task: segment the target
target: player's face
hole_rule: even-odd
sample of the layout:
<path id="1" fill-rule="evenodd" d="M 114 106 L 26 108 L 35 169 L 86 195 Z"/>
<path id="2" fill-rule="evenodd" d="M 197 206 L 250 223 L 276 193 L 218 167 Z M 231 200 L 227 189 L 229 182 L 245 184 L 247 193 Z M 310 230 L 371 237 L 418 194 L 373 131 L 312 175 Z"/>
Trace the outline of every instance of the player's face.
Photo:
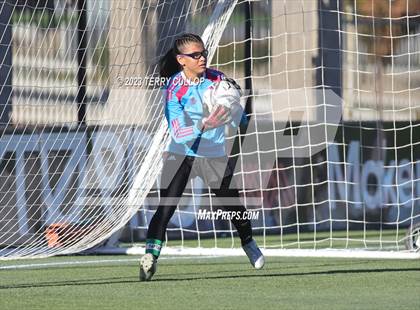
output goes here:
<path id="1" fill-rule="evenodd" d="M 200 76 L 206 69 L 207 56 L 207 52 L 204 47 L 201 43 L 197 43 L 189 43 L 183 46 L 181 50 L 182 54 L 178 55 L 177 58 L 178 62 L 182 65 L 183 69 L 191 75 Z"/>

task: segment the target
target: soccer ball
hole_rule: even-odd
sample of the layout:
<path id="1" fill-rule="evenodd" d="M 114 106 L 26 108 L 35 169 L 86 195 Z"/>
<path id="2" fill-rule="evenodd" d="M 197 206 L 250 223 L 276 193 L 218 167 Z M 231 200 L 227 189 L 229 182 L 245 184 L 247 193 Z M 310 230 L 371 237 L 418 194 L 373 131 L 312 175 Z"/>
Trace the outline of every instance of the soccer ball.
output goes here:
<path id="1" fill-rule="evenodd" d="M 228 78 L 224 78 L 217 82 L 212 85 L 204 92 L 203 97 L 203 108 L 207 110 L 209 114 L 214 110 L 216 106 L 221 105 L 227 107 L 230 111 L 230 116 L 226 123 L 230 122 L 234 119 L 241 116 L 243 109 L 240 101 L 242 94 L 241 87 L 232 79 Z"/>

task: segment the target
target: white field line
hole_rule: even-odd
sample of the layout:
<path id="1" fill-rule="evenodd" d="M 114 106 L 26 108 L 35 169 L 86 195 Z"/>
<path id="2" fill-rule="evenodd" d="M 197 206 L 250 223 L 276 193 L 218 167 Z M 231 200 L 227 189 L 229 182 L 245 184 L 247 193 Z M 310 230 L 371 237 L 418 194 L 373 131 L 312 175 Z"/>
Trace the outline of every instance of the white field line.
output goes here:
<path id="1" fill-rule="evenodd" d="M 0 266 L 0 270 L 5 270 L 28 269 L 37 269 L 55 267 L 60 267 L 58 266 L 66 267 L 70 266 L 95 264 L 99 265 L 121 263 L 125 263 L 138 262 L 139 258 L 134 259 L 133 257 L 129 259 L 111 259 L 95 260 L 73 261 L 56 262 L 44 263 L 22 264 L 4 266 Z M 217 256 L 211 255 L 213 256 L 180 256 L 160 257 L 159 260 L 182 260 L 195 259 L 195 260 L 203 258 L 207 259 L 210 258 L 218 258 L 221 256 Z"/>

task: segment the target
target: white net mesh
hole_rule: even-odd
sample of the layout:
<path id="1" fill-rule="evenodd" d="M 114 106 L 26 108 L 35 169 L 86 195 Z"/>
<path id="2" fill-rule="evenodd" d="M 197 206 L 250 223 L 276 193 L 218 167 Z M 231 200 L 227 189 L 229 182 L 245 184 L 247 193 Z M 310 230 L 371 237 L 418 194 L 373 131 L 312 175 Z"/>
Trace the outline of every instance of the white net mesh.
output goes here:
<path id="1" fill-rule="evenodd" d="M 134 87 L 139 79 L 156 74 L 156 62 L 172 43 L 174 37 L 185 30 L 203 33 L 206 27 L 212 27 L 203 34 L 211 54 L 215 51 L 222 29 L 234 7 L 235 1 L 122 1 L 36 2 L 32 4 L 26 1 L 17 4 L 5 3 L 2 9 L 13 21 L 9 47 L 13 55 L 13 73 L 12 92 L 12 107 L 1 142 L 5 184 L 3 188 L 1 238 L 3 257 L 28 257 L 79 252 L 101 242 L 126 223 L 142 204 L 159 171 L 161 154 L 167 141 L 166 124 L 163 119 L 159 91 L 141 89 Z M 127 162 L 127 152 L 132 162 Z"/>
<path id="2" fill-rule="evenodd" d="M 79 252 L 97 245 L 112 247 L 143 244 L 148 223 L 157 206 L 162 153 L 169 138 L 158 88 L 144 85 L 158 75 L 157 61 L 168 49 L 177 35 L 183 32 L 200 33 L 210 52 L 210 66 L 235 79 L 246 90 L 244 98 L 250 122 L 239 148 L 239 158 L 235 178 L 241 186 L 243 205 L 259 214 L 252 222 L 256 238 L 265 250 L 302 249 L 324 249 L 404 251 L 406 247 L 406 228 L 420 221 L 419 143 L 420 55 L 419 50 L 420 0 L 275 1 L 157 0 L 76 1 L 62 0 L 6 0 L 0 5 L 1 63 L 0 119 L 2 130 L 0 141 L 0 257 L 5 258 L 35 257 Z M 199 210 L 215 210 L 217 203 L 207 191 L 202 191 L 202 180 L 195 178 L 189 184 L 182 203 L 170 222 L 166 239 L 168 247 L 179 246 L 182 254 L 194 249 L 232 248 L 241 245 L 229 220 L 198 219 Z M 238 135 L 231 129 L 228 142 L 233 143 Z"/>

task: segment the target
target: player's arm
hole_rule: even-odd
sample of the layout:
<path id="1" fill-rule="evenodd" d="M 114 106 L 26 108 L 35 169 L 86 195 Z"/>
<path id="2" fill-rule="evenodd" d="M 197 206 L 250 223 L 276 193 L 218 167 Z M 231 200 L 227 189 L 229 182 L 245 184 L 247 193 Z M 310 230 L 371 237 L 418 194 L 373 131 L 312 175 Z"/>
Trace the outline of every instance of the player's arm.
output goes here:
<path id="1" fill-rule="evenodd" d="M 194 141 L 201 136 L 202 132 L 201 128 L 195 125 L 189 126 L 186 125 L 185 116 L 183 108 L 176 95 L 171 90 L 167 90 L 166 102 L 165 107 L 165 115 L 167 119 L 170 133 L 175 142 L 184 144 L 189 142 Z"/>
<path id="2" fill-rule="evenodd" d="M 193 141 L 200 137 L 203 132 L 222 126 L 226 123 L 226 119 L 229 115 L 229 110 L 222 106 L 217 107 L 208 117 L 203 117 L 196 125 L 188 126 L 185 125 L 185 116 L 182 107 L 178 101 L 179 100 L 168 100 L 166 106 L 166 113 L 171 135 L 176 143 L 186 143 Z"/>

